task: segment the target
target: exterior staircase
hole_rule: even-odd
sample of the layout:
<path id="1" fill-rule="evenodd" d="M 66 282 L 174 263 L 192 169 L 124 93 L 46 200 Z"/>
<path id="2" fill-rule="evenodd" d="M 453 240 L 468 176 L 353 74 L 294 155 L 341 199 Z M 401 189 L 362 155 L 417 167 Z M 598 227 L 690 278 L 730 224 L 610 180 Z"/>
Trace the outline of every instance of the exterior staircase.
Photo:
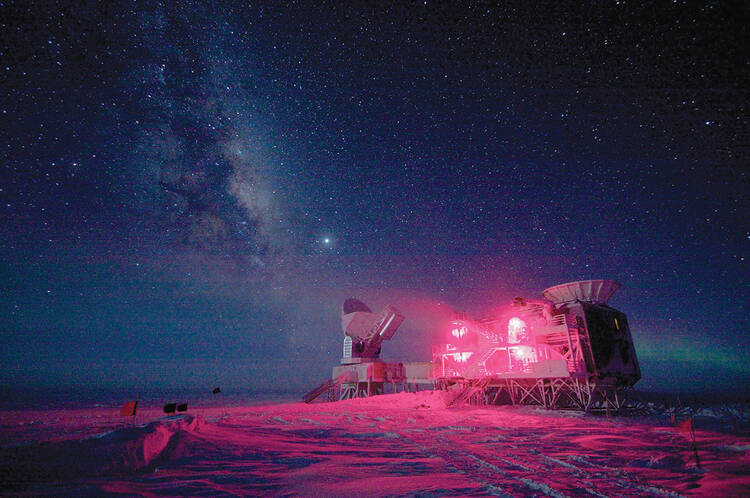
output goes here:
<path id="1" fill-rule="evenodd" d="M 460 406 L 467 402 L 470 398 L 476 394 L 483 392 L 491 380 L 490 376 L 486 376 L 469 381 L 446 405 L 447 408 L 451 408 Z"/>
<path id="2" fill-rule="evenodd" d="M 335 379 L 330 379 L 324 382 L 303 396 L 302 400 L 306 403 L 310 403 L 324 393 L 332 389 L 334 389 L 343 383 L 348 382 L 352 382 L 352 372 L 344 372 Z"/>
<path id="3" fill-rule="evenodd" d="M 471 364 L 465 369 L 464 377 L 471 378 L 480 378 L 489 375 L 485 366 L 485 362 L 495 353 L 496 349 L 491 347 L 487 349 L 479 355 L 476 355 L 476 359 L 472 359 Z"/>

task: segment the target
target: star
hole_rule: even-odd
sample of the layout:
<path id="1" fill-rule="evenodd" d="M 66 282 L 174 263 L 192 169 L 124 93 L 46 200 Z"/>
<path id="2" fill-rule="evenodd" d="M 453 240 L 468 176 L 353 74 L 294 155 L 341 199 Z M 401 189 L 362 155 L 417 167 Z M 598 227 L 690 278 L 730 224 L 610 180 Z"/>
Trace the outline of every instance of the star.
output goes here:
<path id="1" fill-rule="evenodd" d="M 382 296 L 395 287 L 485 315 L 513 295 L 539 296 L 540 289 L 565 282 L 599 277 L 622 280 L 624 290 L 612 303 L 632 318 L 637 353 L 644 358 L 643 387 L 714 388 L 719 377 L 733 390 L 750 372 L 740 359 L 731 369 L 723 351 L 750 345 L 735 310 L 710 303 L 732 301 L 746 274 L 748 233 L 739 221 L 749 208 L 745 191 L 745 104 L 750 96 L 742 84 L 744 59 L 736 46 L 745 24 L 725 9 L 665 5 L 649 8 L 652 24 L 642 25 L 640 7 L 619 2 L 617 19 L 594 15 L 581 30 L 579 11 L 523 3 L 521 7 L 466 8 L 459 4 L 420 0 L 428 5 L 416 18 L 409 9 L 383 7 L 327 9 L 312 1 L 305 7 L 217 7 L 208 20 L 197 1 L 176 9 L 115 7 L 105 13 L 82 5 L 74 23 L 59 9 L 32 8 L 12 21 L 3 42 L 14 61 L 0 66 L 4 80 L 0 116 L 11 125 L 3 144 L 3 180 L 0 190 L 0 295 L 0 317 L 16 312 L 1 332 L 15 347 L 0 353 L 0 363 L 16 362 L 14 369 L 0 369 L 0 383 L 20 382 L 15 375 L 40 357 L 47 362 L 21 381 L 57 385 L 59 378 L 88 383 L 90 371 L 68 367 L 80 357 L 76 330 L 86 330 L 87 346 L 118 362 L 151 356 L 151 335 L 158 333 L 175 361 L 207 356 L 224 359 L 226 349 L 241 346 L 274 364 L 300 351 L 308 362 L 275 378 L 259 373 L 252 379 L 263 386 L 331 372 L 302 346 L 289 347 L 287 334 L 264 336 L 258 349 L 253 335 L 277 324 L 300 334 L 295 344 L 317 343 L 338 352 L 340 338 L 318 332 L 340 305 L 336 297 L 363 286 Z M 713 364 L 661 357 L 673 338 L 690 336 L 712 348 Z M 49 328 L 44 352 L 29 333 L 52 316 L 63 321 Z M 244 369 L 219 360 L 202 374 L 232 376 Z M 185 291 L 189 305 L 167 314 L 161 306 Z M 300 310 L 276 317 L 279 292 Z M 159 369 L 148 367 L 151 383 L 172 383 Z M 239 336 L 224 330 L 230 322 L 254 332 Z M 430 359 L 428 344 L 411 350 L 414 358 Z M 341 18 L 367 20 L 357 31 Z M 669 317 L 681 324 L 662 332 Z M 135 328 L 144 340 L 127 342 Z M 702 300 L 682 288 L 702 289 Z M 85 298 L 61 291 L 80 288 Z M 232 309 L 237 316 L 212 316 Z M 94 297 L 106 287 L 107 300 Z"/>

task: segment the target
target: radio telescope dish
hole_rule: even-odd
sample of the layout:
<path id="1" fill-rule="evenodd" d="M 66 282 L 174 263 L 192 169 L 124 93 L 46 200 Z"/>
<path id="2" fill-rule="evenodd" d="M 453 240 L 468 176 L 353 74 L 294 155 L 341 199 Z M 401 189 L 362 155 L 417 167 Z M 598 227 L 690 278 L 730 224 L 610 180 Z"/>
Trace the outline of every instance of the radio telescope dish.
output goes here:
<path id="1" fill-rule="evenodd" d="M 365 312 L 372 313 L 371 309 L 365 304 L 361 301 L 355 298 L 349 298 L 344 301 L 342 308 L 342 315 L 345 315 L 356 312 Z"/>
<path id="2" fill-rule="evenodd" d="M 589 302 L 599 304 L 606 304 L 613 294 L 620 288 L 620 284 L 612 280 L 587 280 L 562 284 L 548 288 L 542 292 L 544 298 L 557 304 L 575 301 Z"/>
<path id="3" fill-rule="evenodd" d="M 344 334 L 355 339 L 366 339 L 368 335 L 378 319 L 378 316 L 372 312 L 370 308 L 361 301 L 355 298 L 349 298 L 344 301 L 342 308 L 342 330 Z"/>

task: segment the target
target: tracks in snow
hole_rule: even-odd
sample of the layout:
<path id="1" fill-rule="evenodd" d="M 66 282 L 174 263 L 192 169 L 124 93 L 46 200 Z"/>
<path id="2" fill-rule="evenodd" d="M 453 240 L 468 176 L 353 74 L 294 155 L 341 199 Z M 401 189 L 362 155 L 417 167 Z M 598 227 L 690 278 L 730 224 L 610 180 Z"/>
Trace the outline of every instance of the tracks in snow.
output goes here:
<path id="1" fill-rule="evenodd" d="M 569 496 L 661 496 L 676 497 L 680 495 L 672 491 L 640 482 L 637 477 L 615 468 L 594 463 L 580 457 L 564 460 L 545 455 L 533 448 L 526 448 L 508 441 L 493 443 L 467 442 L 466 434 L 438 429 L 427 430 L 395 430 L 402 439 L 410 442 L 428 456 L 441 458 L 451 467 L 485 486 L 488 493 L 499 496 L 544 495 L 559 498 Z"/>

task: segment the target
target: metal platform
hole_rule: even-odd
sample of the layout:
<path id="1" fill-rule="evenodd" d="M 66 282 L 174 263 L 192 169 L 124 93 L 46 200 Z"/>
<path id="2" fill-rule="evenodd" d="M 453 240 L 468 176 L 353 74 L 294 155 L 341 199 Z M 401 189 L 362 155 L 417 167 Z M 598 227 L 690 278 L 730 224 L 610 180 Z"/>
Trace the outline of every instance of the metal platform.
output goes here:
<path id="1" fill-rule="evenodd" d="M 433 346 L 434 379 L 438 388 L 445 389 L 472 390 L 475 402 L 502 404 L 531 404 L 552 408 L 572 408 L 584 410 L 620 410 L 641 375 L 626 316 L 606 303 L 620 286 L 616 282 L 605 280 L 590 280 L 559 285 L 545 290 L 544 294 L 551 302 L 530 302 L 520 298 L 502 315 L 491 320 L 471 320 L 462 315 L 455 317 L 450 326 L 449 343 Z M 480 381 L 483 387 L 481 396 L 475 392 Z"/>
<path id="2" fill-rule="evenodd" d="M 631 387 L 618 387 L 604 383 L 598 383 L 593 379 L 580 379 L 568 377 L 549 378 L 545 379 L 531 377 L 525 378 L 516 377 L 500 378 L 487 377 L 480 379 L 466 379 L 460 378 L 436 379 L 436 388 L 459 393 L 447 403 L 447 407 L 457 407 L 464 404 L 477 405 L 536 405 L 551 409 L 571 409 L 589 411 L 619 412 L 626 404 L 632 392 Z"/>

